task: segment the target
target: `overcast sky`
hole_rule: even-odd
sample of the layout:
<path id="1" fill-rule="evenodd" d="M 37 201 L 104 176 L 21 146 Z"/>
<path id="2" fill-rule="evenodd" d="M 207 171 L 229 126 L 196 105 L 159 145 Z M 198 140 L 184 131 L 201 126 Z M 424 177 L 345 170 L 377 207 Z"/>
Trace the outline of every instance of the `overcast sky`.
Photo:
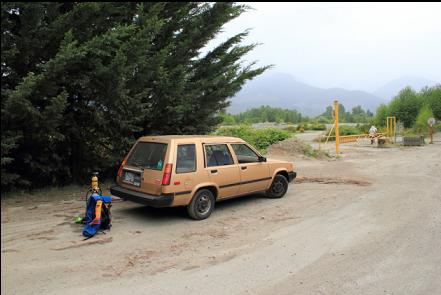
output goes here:
<path id="1" fill-rule="evenodd" d="M 335 3 L 247 3 L 255 10 L 250 10 L 226 25 L 224 30 L 214 42 L 219 42 L 248 28 L 252 29 L 245 43 L 258 42 L 262 44 L 246 57 L 250 60 L 258 60 L 260 64 L 275 64 L 273 71 L 290 73 L 299 80 L 320 87 L 339 87 L 372 91 L 392 80 L 405 76 L 415 76 L 441 82 L 441 3 Z"/>

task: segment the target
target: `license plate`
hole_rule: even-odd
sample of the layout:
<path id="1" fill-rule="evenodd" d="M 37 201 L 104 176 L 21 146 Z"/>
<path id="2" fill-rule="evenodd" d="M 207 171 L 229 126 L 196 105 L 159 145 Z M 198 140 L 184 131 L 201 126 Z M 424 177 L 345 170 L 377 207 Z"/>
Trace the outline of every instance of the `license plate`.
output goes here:
<path id="1" fill-rule="evenodd" d="M 136 186 L 140 186 L 140 176 L 139 174 L 127 171 L 125 171 L 123 181 L 131 184 Z"/>

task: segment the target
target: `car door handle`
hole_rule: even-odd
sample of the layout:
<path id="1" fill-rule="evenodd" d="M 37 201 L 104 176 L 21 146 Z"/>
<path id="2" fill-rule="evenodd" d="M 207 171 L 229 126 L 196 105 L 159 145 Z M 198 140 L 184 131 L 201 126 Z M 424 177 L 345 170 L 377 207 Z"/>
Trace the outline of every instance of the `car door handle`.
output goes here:
<path id="1" fill-rule="evenodd" d="M 210 172 L 213 174 L 218 172 L 218 170 L 211 170 Z"/>
<path id="2" fill-rule="evenodd" d="M 246 170 L 247 168 L 247 166 L 243 166 L 242 165 L 241 170 Z"/>

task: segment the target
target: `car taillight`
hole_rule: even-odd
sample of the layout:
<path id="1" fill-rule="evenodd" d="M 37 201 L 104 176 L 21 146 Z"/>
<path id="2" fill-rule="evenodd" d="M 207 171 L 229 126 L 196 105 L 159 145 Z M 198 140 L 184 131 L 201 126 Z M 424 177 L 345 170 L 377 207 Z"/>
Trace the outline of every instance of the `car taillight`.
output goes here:
<path id="1" fill-rule="evenodd" d="M 163 176 L 162 181 L 162 185 L 169 185 L 170 183 L 171 176 L 172 170 L 172 164 L 168 163 L 165 167 Z"/>
<path id="2" fill-rule="evenodd" d="M 117 173 L 117 177 L 120 177 L 122 172 L 123 167 L 126 163 L 127 157 L 127 155 L 123 160 L 119 168 Z"/>

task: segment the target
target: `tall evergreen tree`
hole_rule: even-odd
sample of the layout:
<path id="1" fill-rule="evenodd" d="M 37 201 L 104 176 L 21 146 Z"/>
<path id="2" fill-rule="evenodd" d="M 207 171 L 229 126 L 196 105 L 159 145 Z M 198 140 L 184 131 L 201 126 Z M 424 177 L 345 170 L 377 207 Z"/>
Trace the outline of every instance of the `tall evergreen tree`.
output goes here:
<path id="1" fill-rule="evenodd" d="M 396 116 L 397 120 L 402 121 L 404 125 L 404 127 L 408 128 L 412 127 L 421 108 L 423 104 L 423 102 L 419 94 L 409 87 L 407 87 L 400 91 L 398 95 L 393 98 L 388 107 L 389 111 L 392 116 Z"/>
<path id="2" fill-rule="evenodd" d="M 268 67 L 254 67 L 254 63 L 243 65 L 242 58 L 257 45 L 241 45 L 248 32 L 233 36 L 204 55 L 204 47 L 218 34 L 223 25 L 246 11 L 246 6 L 229 3 L 203 3 L 193 2 L 171 3 L 114 3 L 110 2 L 40 3 L 8 2 L 2 4 L 1 71 L 2 185 L 11 186 L 17 183 L 31 185 L 61 184 L 83 179 L 89 171 L 97 169 L 110 174 L 136 138 L 148 134 L 183 134 L 207 132 L 222 120 L 220 114 L 228 104 L 228 98 L 234 95 L 246 81 L 264 72 Z"/>

